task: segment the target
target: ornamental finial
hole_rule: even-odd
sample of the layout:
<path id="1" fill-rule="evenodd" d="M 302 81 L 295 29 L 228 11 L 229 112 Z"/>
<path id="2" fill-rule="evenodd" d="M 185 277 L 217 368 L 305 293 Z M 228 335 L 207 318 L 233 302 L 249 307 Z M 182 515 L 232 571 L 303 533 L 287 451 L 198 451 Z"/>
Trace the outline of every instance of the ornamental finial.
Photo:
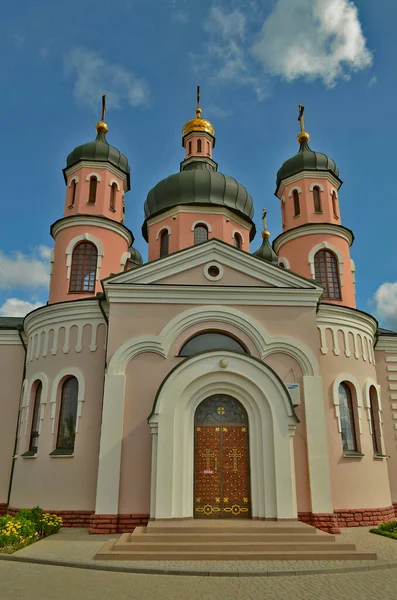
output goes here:
<path id="1" fill-rule="evenodd" d="M 264 226 L 262 234 L 262 238 L 268 238 L 270 237 L 270 233 L 267 229 L 266 221 L 267 211 L 266 209 L 263 209 L 262 214 L 263 222 L 263 226 Z"/>
<path id="2" fill-rule="evenodd" d="M 97 123 L 96 128 L 97 132 L 100 133 L 100 132 L 107 133 L 108 131 L 108 127 L 106 123 L 104 122 L 106 110 L 106 94 L 102 94 L 102 104 L 101 121 Z"/>
<path id="3" fill-rule="evenodd" d="M 309 134 L 305 131 L 304 114 L 305 107 L 303 105 L 299 104 L 299 112 L 298 121 L 300 121 L 301 132 L 300 133 L 297 138 L 299 143 L 301 144 L 305 142 L 307 143 L 310 139 L 310 138 Z"/>

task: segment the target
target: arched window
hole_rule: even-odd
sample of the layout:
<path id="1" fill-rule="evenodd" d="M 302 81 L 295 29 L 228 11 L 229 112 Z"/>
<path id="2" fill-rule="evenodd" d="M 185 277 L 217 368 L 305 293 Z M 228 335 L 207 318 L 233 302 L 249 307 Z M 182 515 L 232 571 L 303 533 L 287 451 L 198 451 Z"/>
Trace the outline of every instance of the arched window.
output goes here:
<path id="1" fill-rule="evenodd" d="M 281 203 L 282 221 L 282 226 L 285 227 L 286 222 L 285 207 L 285 203 L 283 202 Z"/>
<path id="2" fill-rule="evenodd" d="M 200 153 L 202 152 L 202 142 L 199 138 L 197 141 L 197 152 Z"/>
<path id="3" fill-rule="evenodd" d="M 201 333 L 189 339 L 182 347 L 178 356 L 192 356 L 198 353 L 208 351 L 219 350 L 232 351 L 246 354 L 248 353 L 244 346 L 234 338 L 224 333 L 215 331 L 211 332 L 207 332 Z"/>
<path id="4" fill-rule="evenodd" d="M 233 242 L 235 247 L 241 249 L 242 249 L 242 239 L 239 233 L 235 233 L 234 235 Z"/>
<path id="5" fill-rule="evenodd" d="M 210 144 L 211 143 L 207 142 L 207 154 L 210 155 Z"/>
<path id="6" fill-rule="evenodd" d="M 285 266 L 283 262 L 279 262 L 279 265 L 277 265 L 281 268 L 285 269 Z"/>
<path id="7" fill-rule="evenodd" d="M 115 201 L 117 189 L 117 184 L 114 182 L 111 187 L 110 196 L 110 201 L 109 206 L 111 210 L 115 210 Z"/>
<path id="8" fill-rule="evenodd" d="M 295 189 L 293 192 L 294 211 L 294 216 L 299 216 L 300 214 L 300 209 L 299 192 Z"/>
<path id="9" fill-rule="evenodd" d="M 337 197 L 335 191 L 333 191 L 331 196 L 332 198 L 332 204 L 334 217 L 338 218 L 338 210 Z"/>
<path id="10" fill-rule="evenodd" d="M 329 250 L 321 250 L 316 253 L 314 258 L 315 278 L 317 282 L 325 288 L 323 299 L 341 299 L 341 293 L 338 264 L 338 261 L 334 253 Z"/>
<path id="11" fill-rule="evenodd" d="M 370 397 L 370 413 L 372 433 L 372 438 L 374 454 L 382 454 L 381 442 L 380 429 L 379 410 L 377 392 L 373 385 L 371 386 L 369 391 Z"/>
<path id="12" fill-rule="evenodd" d="M 208 230 L 206 226 L 202 224 L 199 224 L 195 226 L 194 231 L 194 243 L 195 245 L 208 240 Z"/>
<path id="13" fill-rule="evenodd" d="M 55 448 L 65 450 L 73 450 L 74 448 L 77 416 L 78 396 L 78 380 L 74 377 L 70 377 L 63 383 L 61 393 L 61 401 L 60 405 L 57 444 Z"/>
<path id="14" fill-rule="evenodd" d="M 89 194 L 88 203 L 95 203 L 96 200 L 97 186 L 98 181 L 96 176 L 92 176 L 90 177 L 89 186 Z"/>
<path id="15" fill-rule="evenodd" d="M 168 256 L 169 252 L 169 234 L 168 230 L 164 230 L 161 232 L 160 241 L 160 257 Z"/>
<path id="16" fill-rule="evenodd" d="M 189 141 L 188 146 L 188 154 L 190 155 L 192 151 L 192 143 L 193 142 Z"/>
<path id="17" fill-rule="evenodd" d="M 37 384 L 35 391 L 35 395 L 33 413 L 31 428 L 31 433 L 30 437 L 29 450 L 31 452 L 37 452 L 38 446 L 39 429 L 40 419 L 40 409 L 42 389 L 42 384 L 40 380 Z"/>
<path id="18" fill-rule="evenodd" d="M 314 212 L 322 212 L 320 190 L 318 186 L 316 186 L 313 189 Z"/>
<path id="19" fill-rule="evenodd" d="M 76 185 L 77 187 L 76 181 L 74 178 L 72 182 L 71 181 L 70 192 L 70 202 L 69 207 L 73 207 L 75 203 L 76 191 Z"/>
<path id="20" fill-rule="evenodd" d="M 77 244 L 73 250 L 69 292 L 95 292 L 95 287 L 96 275 L 98 256 L 98 252 L 96 247 L 93 243 L 84 241 Z"/>
<path id="21" fill-rule="evenodd" d="M 343 383 L 339 387 L 339 402 L 342 440 L 343 444 L 343 450 L 348 451 L 357 451 L 357 440 L 353 404 L 351 391 L 347 384 Z"/>

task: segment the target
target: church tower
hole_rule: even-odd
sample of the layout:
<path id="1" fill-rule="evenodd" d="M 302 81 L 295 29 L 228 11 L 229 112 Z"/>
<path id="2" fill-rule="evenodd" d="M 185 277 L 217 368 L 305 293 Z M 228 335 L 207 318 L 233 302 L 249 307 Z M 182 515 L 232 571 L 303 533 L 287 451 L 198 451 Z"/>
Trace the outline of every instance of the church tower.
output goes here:
<path id="1" fill-rule="evenodd" d="M 54 223 L 51 228 L 51 234 L 54 239 L 54 248 L 51 259 L 51 273 L 49 303 L 75 300 L 93 296 L 102 289 L 100 281 L 113 273 L 117 273 L 127 268 L 133 268 L 143 260 L 130 247 L 134 240 L 132 233 L 124 224 L 124 194 L 130 190 L 130 168 L 126 156 L 109 144 L 106 137 L 109 128 L 104 121 L 106 108 L 104 95 L 102 101 L 102 118 L 96 127 L 97 135 L 95 140 L 77 147 L 67 156 L 67 164 L 63 171 L 66 187 L 66 196 L 63 217 Z"/>
<path id="2" fill-rule="evenodd" d="M 180 165 L 180 172 L 172 175 L 159 182 L 148 194 L 144 207 L 145 219 L 142 229 L 143 237 L 148 243 L 149 262 L 215 237 L 244 251 L 249 252 L 250 243 L 255 235 L 255 226 L 252 220 L 253 214 L 253 201 L 245 187 L 234 179 L 219 172 L 217 163 L 213 159 L 213 150 L 215 146 L 215 133 L 213 125 L 203 117 L 200 105 L 200 90 L 198 85 L 196 116 L 185 124 L 182 131 L 182 144 L 185 150 L 185 158 Z"/>
<path id="3" fill-rule="evenodd" d="M 299 120 L 302 127 L 297 139 L 300 146 L 298 153 L 283 164 L 277 175 L 277 188 L 275 194 L 280 200 L 283 232 L 273 241 L 273 246 L 279 257 L 279 265 L 289 269 L 308 278 L 314 279 L 325 288 L 322 300 L 335 304 L 356 308 L 354 264 L 350 257 L 350 248 L 354 239 L 353 232 L 342 225 L 339 204 L 339 192 L 342 182 L 339 176 L 339 171 L 334 161 L 324 154 L 312 151 L 309 146 L 310 135 L 305 131 L 304 120 L 304 106 L 299 106 Z"/>

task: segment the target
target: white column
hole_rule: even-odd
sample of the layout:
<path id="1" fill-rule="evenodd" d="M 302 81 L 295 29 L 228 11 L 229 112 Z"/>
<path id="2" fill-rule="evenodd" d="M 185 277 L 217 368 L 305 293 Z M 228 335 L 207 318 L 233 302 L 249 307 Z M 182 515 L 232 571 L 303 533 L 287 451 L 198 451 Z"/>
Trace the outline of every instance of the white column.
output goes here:
<path id="1" fill-rule="evenodd" d="M 150 424 L 152 439 L 152 448 L 151 471 L 151 485 L 150 508 L 150 518 L 155 520 L 156 514 L 156 494 L 157 472 L 157 463 L 158 441 L 158 424 L 156 423 Z"/>
<path id="2" fill-rule="evenodd" d="M 125 394 L 125 375 L 105 375 L 105 383 L 99 458 L 96 504 L 95 514 L 118 514 L 121 461 L 121 457 L 123 433 L 124 400 Z"/>
<path id="3" fill-rule="evenodd" d="M 312 512 L 316 514 L 323 513 L 333 513 L 331 482 L 327 437 L 327 430 L 322 377 L 316 376 L 304 376 L 303 380 L 305 415 L 306 419 L 307 441 L 309 475 L 311 495 Z"/>

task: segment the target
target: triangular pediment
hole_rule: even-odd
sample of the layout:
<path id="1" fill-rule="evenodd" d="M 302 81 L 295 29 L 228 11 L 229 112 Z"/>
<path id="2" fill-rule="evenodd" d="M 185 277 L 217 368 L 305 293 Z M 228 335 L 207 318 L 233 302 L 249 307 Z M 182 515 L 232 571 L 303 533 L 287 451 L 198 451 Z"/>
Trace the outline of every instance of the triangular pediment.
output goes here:
<path id="1" fill-rule="evenodd" d="M 135 269 L 118 274 L 103 281 L 105 289 L 116 285 L 141 284 L 186 285 L 210 285 L 248 287 L 265 287 L 314 290 L 323 291 L 315 283 L 284 269 L 266 262 L 219 240 L 212 239 L 207 242 L 180 251 L 163 258 L 153 261 Z M 210 265 L 218 266 L 221 276 L 217 278 L 207 277 Z"/>

